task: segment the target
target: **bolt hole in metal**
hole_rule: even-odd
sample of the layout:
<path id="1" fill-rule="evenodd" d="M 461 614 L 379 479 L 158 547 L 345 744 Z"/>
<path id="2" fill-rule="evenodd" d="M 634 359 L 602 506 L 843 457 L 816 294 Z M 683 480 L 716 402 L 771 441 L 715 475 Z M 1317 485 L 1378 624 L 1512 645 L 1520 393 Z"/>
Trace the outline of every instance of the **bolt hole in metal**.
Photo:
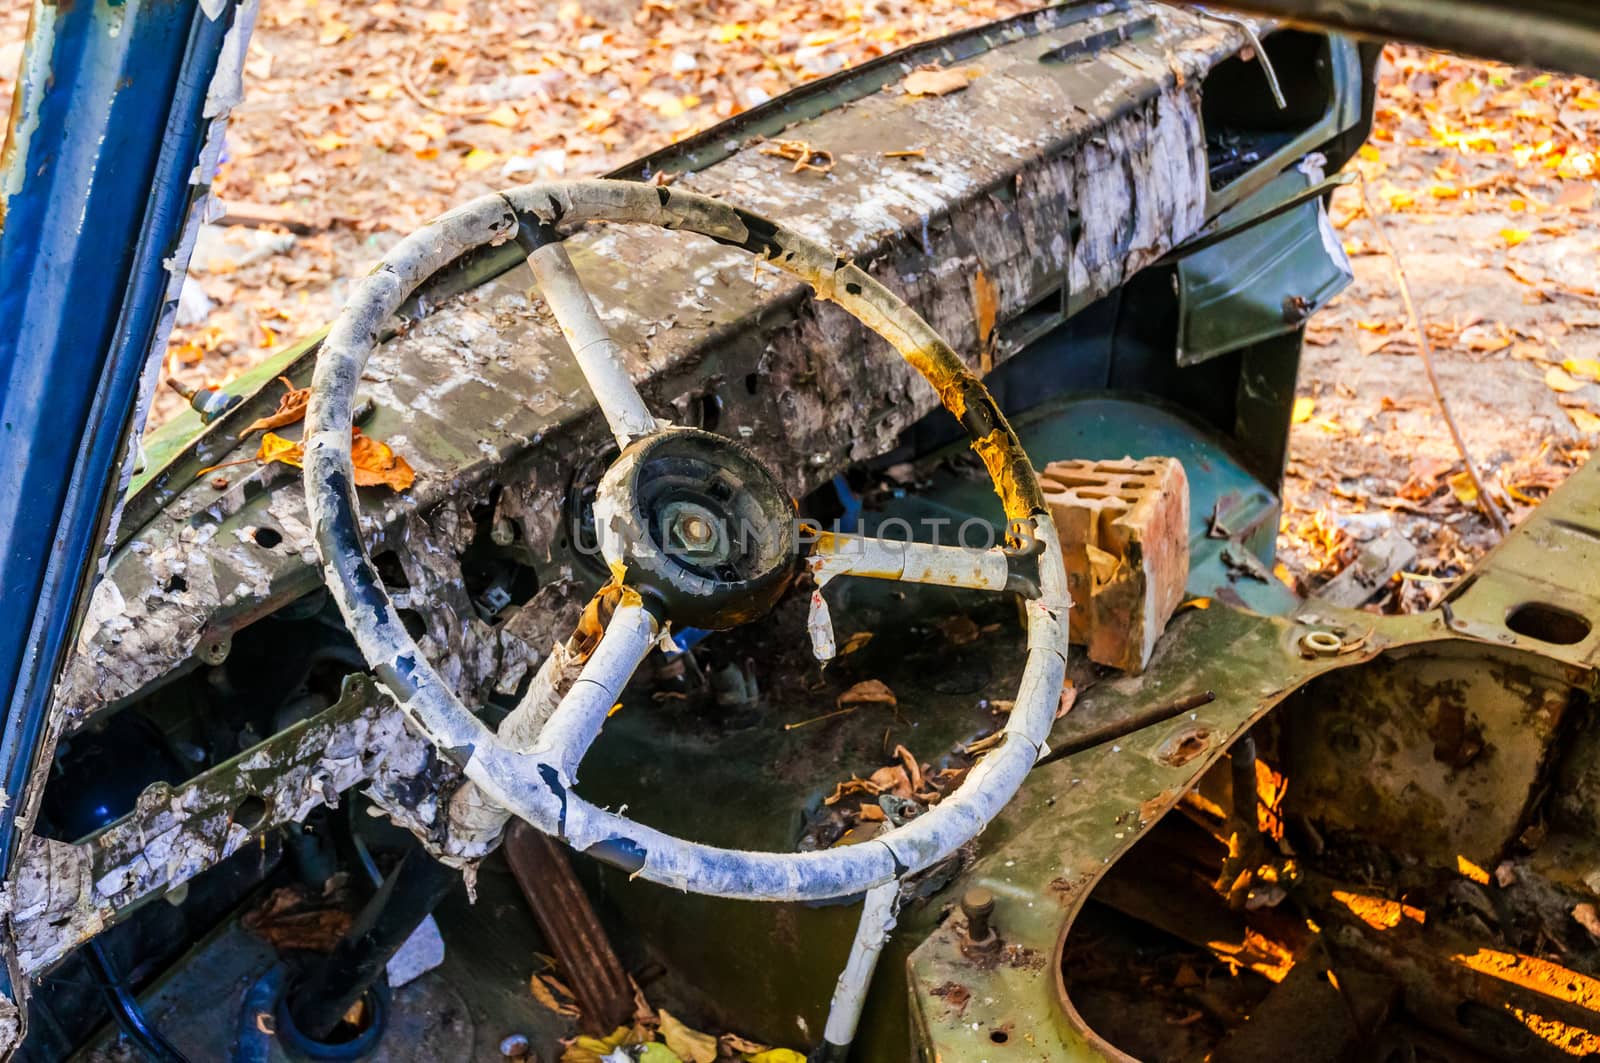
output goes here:
<path id="1" fill-rule="evenodd" d="M 1520 635 L 1553 645 L 1573 645 L 1586 639 L 1593 628 L 1590 621 L 1576 612 L 1543 602 L 1526 602 L 1513 607 L 1508 611 L 1505 621 L 1506 627 Z"/>
<path id="2" fill-rule="evenodd" d="M 263 526 L 255 529 L 253 533 L 253 538 L 256 544 L 266 549 L 275 548 L 283 542 L 283 535 L 274 528 Z"/>
<path id="3" fill-rule="evenodd" d="M 1007 1031 L 997 1029 L 990 1032 L 989 1039 L 993 1044 L 1006 1044 L 1009 1040 L 1009 1035 Z"/>
<path id="4" fill-rule="evenodd" d="M 252 794 L 245 797 L 234 807 L 231 817 L 233 823 L 252 833 L 259 829 L 266 820 L 270 809 L 269 803 L 261 796 Z"/>

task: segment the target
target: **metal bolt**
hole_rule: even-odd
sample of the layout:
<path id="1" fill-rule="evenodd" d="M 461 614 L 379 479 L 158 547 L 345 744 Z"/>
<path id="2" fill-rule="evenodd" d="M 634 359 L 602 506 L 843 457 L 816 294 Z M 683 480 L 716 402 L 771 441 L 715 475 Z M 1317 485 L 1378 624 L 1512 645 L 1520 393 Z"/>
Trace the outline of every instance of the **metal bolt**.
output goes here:
<path id="1" fill-rule="evenodd" d="M 990 922 L 994 907 L 994 898 L 991 890 L 983 887 L 973 887 L 965 892 L 961 900 L 961 908 L 967 920 L 967 931 L 969 939 L 974 942 L 986 941 L 994 934 Z"/>
<path id="2" fill-rule="evenodd" d="M 696 515 L 689 515 L 680 522 L 680 532 L 686 544 L 691 546 L 700 547 L 705 545 L 711 541 L 713 534 L 713 530 L 710 524 L 702 518 Z"/>

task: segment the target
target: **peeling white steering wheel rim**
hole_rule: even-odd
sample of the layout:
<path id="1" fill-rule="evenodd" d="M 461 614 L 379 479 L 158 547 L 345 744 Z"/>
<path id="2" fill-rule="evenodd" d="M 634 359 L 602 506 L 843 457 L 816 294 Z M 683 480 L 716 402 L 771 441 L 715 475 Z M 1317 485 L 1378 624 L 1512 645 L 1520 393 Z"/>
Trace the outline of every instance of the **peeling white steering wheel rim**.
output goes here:
<path id="1" fill-rule="evenodd" d="M 331 329 L 318 354 L 306 424 L 304 470 L 309 512 L 326 582 L 360 649 L 409 721 L 493 799 L 540 830 L 649 880 L 702 894 L 753 900 L 822 900 L 852 896 L 889 879 L 926 868 L 977 834 L 1012 797 L 1044 746 L 1064 680 L 1068 598 L 1059 545 L 1031 464 L 983 386 L 925 320 L 861 270 L 821 246 L 755 215 L 705 196 L 637 183 L 599 180 L 535 184 L 480 198 L 440 217 L 399 243 L 359 285 Z M 864 844 L 806 853 L 776 853 L 723 849 L 679 839 L 596 807 L 566 788 L 552 763 L 507 748 L 452 692 L 409 636 L 373 565 L 360 533 L 351 456 L 351 424 L 358 382 L 384 323 L 421 283 L 468 251 L 516 237 L 520 218 L 544 233 L 589 221 L 641 223 L 691 231 L 749 250 L 811 284 L 821 298 L 833 300 L 895 346 L 930 382 L 972 435 L 1013 525 L 1027 525 L 1039 545 L 1039 595 L 1026 601 L 1028 655 L 1004 740 L 978 763 L 955 792 L 923 815 Z"/>

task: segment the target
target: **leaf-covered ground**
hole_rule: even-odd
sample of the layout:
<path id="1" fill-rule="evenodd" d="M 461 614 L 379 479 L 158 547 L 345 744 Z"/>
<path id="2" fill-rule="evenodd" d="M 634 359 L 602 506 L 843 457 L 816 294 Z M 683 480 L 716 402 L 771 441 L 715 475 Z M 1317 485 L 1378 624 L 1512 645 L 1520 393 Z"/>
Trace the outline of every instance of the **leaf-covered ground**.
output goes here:
<path id="1" fill-rule="evenodd" d="M 1586 79 L 1564 78 L 1411 49 L 1390 48 L 1383 64 L 1375 133 L 1357 161 L 1371 203 L 1396 246 L 1432 345 L 1444 393 L 1492 492 L 1514 523 L 1588 457 L 1600 419 L 1600 302 L 1594 205 L 1600 88 Z M 1395 528 L 1419 547 L 1419 560 L 1379 599 L 1384 608 L 1410 611 L 1431 604 L 1495 539 L 1435 405 L 1398 292 L 1392 263 L 1366 214 L 1360 189 L 1340 190 L 1331 213 L 1356 268 L 1356 283 L 1311 322 L 1301 375 L 1299 421 L 1294 427 L 1280 548 L 1289 577 L 1313 588 L 1348 562 L 1363 541 Z"/>
<path id="2" fill-rule="evenodd" d="M 168 368 L 183 384 L 220 383 L 333 316 L 348 284 L 403 233 L 452 204 L 501 185 L 543 177 L 598 174 L 812 79 L 916 41 L 1029 8 L 1019 0 L 871 0 L 819 3 L 796 0 L 526 0 L 351 3 L 347 0 L 265 0 L 217 189 L 232 214 L 258 218 L 256 227 L 230 226 L 199 252 L 194 274 L 203 295 L 173 338 Z M 1592 220 L 1600 95 L 1593 83 L 1393 47 L 1384 61 L 1375 135 L 1359 161 L 1371 203 L 1384 215 L 1436 351 L 1441 375 L 1473 451 L 1514 520 L 1584 459 L 1600 421 L 1600 295 Z M 1311 323 L 1286 493 L 1281 575 L 1310 590 L 1345 565 L 1365 539 L 1395 528 L 1420 546 L 1421 558 L 1382 600 L 1386 609 L 1426 606 L 1493 541 L 1426 384 L 1390 267 L 1354 190 L 1340 192 L 1332 212 L 1356 265 L 1357 283 Z M 27 8 L 14 2 L 0 17 L 0 107 L 7 105 Z M 163 390 L 152 423 L 177 410 L 183 399 Z M 263 217 L 294 226 L 267 248 Z"/>

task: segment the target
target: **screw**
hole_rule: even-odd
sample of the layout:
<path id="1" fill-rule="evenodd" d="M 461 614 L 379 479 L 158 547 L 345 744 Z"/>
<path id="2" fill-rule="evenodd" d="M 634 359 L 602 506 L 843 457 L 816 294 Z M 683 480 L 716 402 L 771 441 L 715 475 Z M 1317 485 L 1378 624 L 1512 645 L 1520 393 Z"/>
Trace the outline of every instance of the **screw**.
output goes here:
<path id="1" fill-rule="evenodd" d="M 994 934 L 990 922 L 994 907 L 994 898 L 991 890 L 983 887 L 975 887 L 966 891 L 961 900 L 961 908 L 967 920 L 967 931 L 969 939 L 975 943 L 986 941 Z"/>

